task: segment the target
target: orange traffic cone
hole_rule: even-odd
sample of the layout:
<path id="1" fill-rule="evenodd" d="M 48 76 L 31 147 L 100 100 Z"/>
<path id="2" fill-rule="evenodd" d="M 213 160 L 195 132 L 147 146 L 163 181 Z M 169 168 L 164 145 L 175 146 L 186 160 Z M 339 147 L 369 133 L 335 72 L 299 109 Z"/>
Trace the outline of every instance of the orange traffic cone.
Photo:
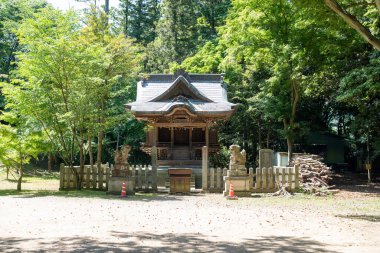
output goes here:
<path id="1" fill-rule="evenodd" d="M 122 184 L 121 197 L 126 197 L 126 184 L 124 180 Z"/>
<path id="2" fill-rule="evenodd" d="M 233 184 L 231 181 L 230 183 L 229 196 L 228 194 L 227 199 L 233 200 L 237 200 L 238 198 L 236 195 L 235 197 Z"/>

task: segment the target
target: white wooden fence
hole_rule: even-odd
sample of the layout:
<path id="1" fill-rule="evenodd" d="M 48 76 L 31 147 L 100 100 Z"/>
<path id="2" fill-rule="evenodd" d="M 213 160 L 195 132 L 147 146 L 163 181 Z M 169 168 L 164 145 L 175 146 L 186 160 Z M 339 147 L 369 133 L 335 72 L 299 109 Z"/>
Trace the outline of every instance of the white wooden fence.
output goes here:
<path id="1" fill-rule="evenodd" d="M 274 167 L 266 168 L 259 169 L 259 168 L 254 169 L 249 167 L 249 171 L 248 175 L 250 179 L 250 191 L 253 193 L 265 193 L 274 192 L 278 190 L 281 185 L 287 188 L 288 191 L 292 191 L 299 187 L 299 167 L 278 167 Z M 208 173 L 208 188 L 209 192 L 223 192 L 224 183 L 223 176 L 227 176 L 227 168 L 209 168 Z"/>
<path id="2" fill-rule="evenodd" d="M 135 191 L 145 191 L 152 190 L 154 185 L 158 185 L 157 184 L 157 182 L 154 184 L 154 180 L 157 180 L 157 175 L 156 178 L 153 174 L 152 166 L 150 165 L 131 165 L 129 168 L 130 172 L 130 176 L 135 177 Z M 111 170 L 113 168 L 112 164 L 111 166 Z"/>
<path id="3" fill-rule="evenodd" d="M 249 174 L 251 178 L 250 184 L 251 192 L 263 193 L 268 192 L 274 192 L 278 190 L 280 186 L 284 186 L 289 191 L 293 191 L 299 187 L 299 167 L 276 167 L 263 168 L 261 169 L 257 168 L 254 174 L 252 167 Z"/>
<path id="4" fill-rule="evenodd" d="M 250 188 L 251 193 L 259 193 L 274 192 L 279 189 L 280 185 L 286 186 L 287 190 L 292 191 L 299 187 L 299 167 L 272 167 L 268 168 L 257 169 L 249 168 Z M 107 190 L 109 178 L 111 176 L 112 164 L 110 169 L 109 164 L 103 164 L 99 171 L 95 165 L 91 170 L 91 165 L 85 165 L 82 184 L 82 188 L 87 189 Z M 153 181 L 158 179 L 153 174 L 152 166 L 148 165 L 133 165 L 129 168 L 131 176 L 135 177 L 135 191 L 145 191 L 152 190 L 154 184 L 158 183 Z M 227 175 L 227 168 L 208 168 L 208 178 L 207 182 L 209 192 L 223 192 L 224 184 L 223 177 Z M 72 169 L 67 166 L 60 165 L 60 190 L 71 189 L 76 189 L 77 182 Z M 192 175 L 191 187 L 195 188 L 195 179 Z M 79 174 L 79 166 L 74 166 L 74 168 Z M 166 183 L 168 185 L 168 179 Z"/>
<path id="5" fill-rule="evenodd" d="M 84 171 L 82 185 L 82 189 L 87 189 L 108 190 L 108 184 L 111 173 L 113 166 L 109 167 L 109 164 L 102 164 L 101 168 L 102 169 L 98 170 L 95 164 L 91 170 L 91 165 L 84 165 Z M 156 177 L 153 176 L 152 171 L 152 166 L 148 165 L 137 165 L 135 166 L 130 166 L 130 175 L 135 177 L 135 190 L 140 191 L 152 189 L 153 181 Z M 67 166 L 61 165 L 60 170 L 60 190 L 76 189 L 77 183 L 74 173 L 73 169 Z M 74 168 L 79 174 L 80 166 L 74 166 Z"/>
<path id="6" fill-rule="evenodd" d="M 108 181 L 110 174 L 110 168 L 108 164 L 102 164 L 99 170 L 96 165 L 92 166 L 86 165 L 84 167 L 83 179 L 81 188 L 89 189 L 93 189 L 106 190 L 108 187 Z M 77 188 L 77 181 L 74 172 L 75 169 L 79 176 L 80 168 L 78 165 L 71 168 L 69 166 L 65 166 L 61 163 L 60 170 L 60 190 L 75 189 Z"/>
<path id="7" fill-rule="evenodd" d="M 224 183 L 223 176 L 226 176 L 227 174 L 227 168 L 209 168 L 208 175 L 208 188 L 209 192 L 213 193 L 217 192 L 219 193 L 223 192 L 224 187 Z"/>

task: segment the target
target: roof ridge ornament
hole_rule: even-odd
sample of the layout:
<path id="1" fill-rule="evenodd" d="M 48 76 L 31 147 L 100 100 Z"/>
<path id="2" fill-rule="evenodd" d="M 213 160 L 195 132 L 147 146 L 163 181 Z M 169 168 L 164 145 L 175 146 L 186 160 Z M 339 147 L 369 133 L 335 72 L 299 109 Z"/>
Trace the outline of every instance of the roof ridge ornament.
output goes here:
<path id="1" fill-rule="evenodd" d="M 206 102 L 213 102 L 213 101 L 203 94 L 187 79 L 182 75 L 179 75 L 172 83 L 170 87 L 165 91 L 148 102 L 156 102 L 166 100 L 170 100 L 170 101 L 175 97 L 179 95 L 185 95 L 188 99 L 190 98 Z"/>
<path id="2" fill-rule="evenodd" d="M 185 103 L 189 102 L 188 98 L 182 95 L 179 95 L 175 97 L 172 99 L 172 102 L 181 102 Z"/>
<path id="3" fill-rule="evenodd" d="M 178 69 L 173 75 L 173 79 L 172 79 L 173 81 L 177 79 L 179 76 L 183 76 L 186 80 L 190 82 L 191 81 L 190 78 L 189 74 L 183 69 Z"/>

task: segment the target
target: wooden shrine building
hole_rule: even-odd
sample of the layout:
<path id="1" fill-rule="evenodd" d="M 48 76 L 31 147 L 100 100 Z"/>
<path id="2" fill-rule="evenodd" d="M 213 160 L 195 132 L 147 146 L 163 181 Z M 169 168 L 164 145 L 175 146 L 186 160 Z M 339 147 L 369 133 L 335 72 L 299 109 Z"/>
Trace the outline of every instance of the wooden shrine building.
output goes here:
<path id="1" fill-rule="evenodd" d="M 127 110 L 131 111 L 137 119 L 146 121 L 149 127 L 149 131 L 147 132 L 146 141 L 142 148 L 148 154 L 153 146 L 157 146 L 158 161 L 158 165 L 166 166 L 187 165 L 201 165 L 202 153 L 202 147 L 207 145 L 209 152 L 214 152 L 218 149 L 217 132 L 211 128 L 216 121 L 228 119 L 232 114 L 236 108 L 235 104 L 228 102 L 227 97 L 226 85 L 223 81 L 223 76 L 219 74 L 188 74 L 180 71 L 173 75 L 169 74 L 152 74 L 147 76 L 137 84 L 137 96 L 136 101 L 126 105 Z"/>

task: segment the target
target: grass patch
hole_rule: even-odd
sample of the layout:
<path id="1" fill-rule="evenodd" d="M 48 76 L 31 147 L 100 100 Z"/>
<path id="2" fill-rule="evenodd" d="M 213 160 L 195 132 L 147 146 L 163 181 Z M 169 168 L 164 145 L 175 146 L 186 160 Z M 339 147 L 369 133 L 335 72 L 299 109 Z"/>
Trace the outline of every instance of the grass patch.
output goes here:
<path id="1" fill-rule="evenodd" d="M 68 190 L 60 191 L 38 190 L 24 190 L 20 191 L 14 190 L 0 190 L 0 196 L 9 196 L 32 197 L 42 197 L 53 196 L 73 198 L 90 198 L 113 199 L 120 199 L 120 195 L 114 195 L 108 194 L 104 191 L 88 190 Z M 128 199 L 132 199 L 137 200 L 145 198 L 154 198 L 159 196 L 159 194 L 153 193 L 136 193 L 136 195 L 127 197 Z"/>
<path id="2" fill-rule="evenodd" d="M 22 180 L 22 189 L 25 190 L 36 191 L 34 190 L 57 191 L 59 188 L 59 173 L 55 172 L 50 173 L 46 171 L 40 171 L 34 174 L 30 173 L 25 173 Z M 0 190 L 10 190 L 11 193 L 13 189 L 15 190 L 17 186 L 17 179 L 18 175 L 15 174 L 15 170 L 8 174 L 10 178 L 6 179 L 6 172 L 3 168 L 0 172 Z"/>

